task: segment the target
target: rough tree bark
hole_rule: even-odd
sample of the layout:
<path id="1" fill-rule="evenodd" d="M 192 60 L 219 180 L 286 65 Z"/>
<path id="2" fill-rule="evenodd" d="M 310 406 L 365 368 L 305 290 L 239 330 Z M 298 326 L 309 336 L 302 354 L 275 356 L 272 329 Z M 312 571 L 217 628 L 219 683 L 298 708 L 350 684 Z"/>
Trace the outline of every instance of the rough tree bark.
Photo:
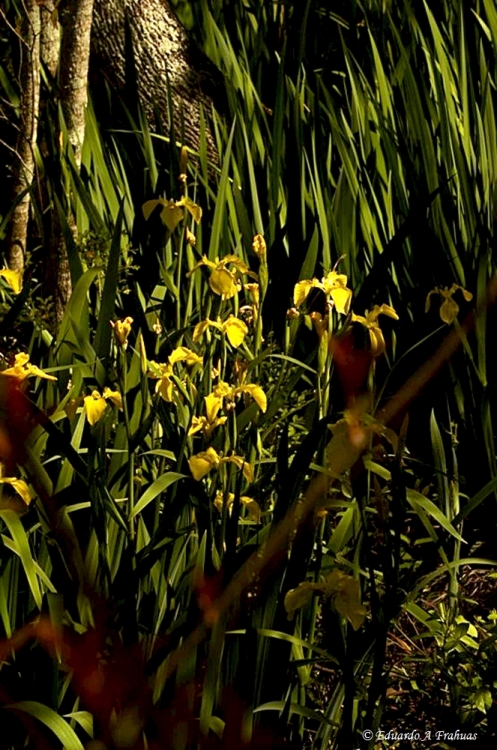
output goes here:
<path id="1" fill-rule="evenodd" d="M 59 93 L 68 139 L 73 148 L 76 167 L 80 167 L 85 128 L 85 111 L 88 99 L 88 77 L 90 50 L 90 43 L 93 9 L 93 0 L 67 0 L 60 8 L 60 19 L 62 30 L 59 64 Z M 44 287 L 45 295 L 53 299 L 55 324 L 60 324 L 72 290 L 69 262 L 61 228 L 55 208 L 52 209 L 52 233 L 49 251 L 45 259 L 44 278 Z M 56 58 L 55 48 L 57 39 L 56 30 L 48 28 L 46 39 L 46 51 L 52 66 Z M 76 229 L 73 216 L 67 215 L 68 224 L 75 235 Z"/>
<path id="2" fill-rule="evenodd" d="M 61 12 L 62 37 L 59 76 L 60 98 L 69 140 L 73 147 L 77 166 L 81 164 L 81 150 L 84 137 L 85 125 L 85 113 L 88 97 L 88 76 L 90 52 L 90 41 L 94 0 L 67 0 Z"/>
<path id="3" fill-rule="evenodd" d="M 126 83 L 126 21 L 129 25 L 136 70 L 138 96 L 152 126 L 155 118 L 159 114 L 166 133 L 169 126 L 168 90 L 170 89 L 174 112 L 174 123 L 178 137 L 184 124 L 185 144 L 198 151 L 200 128 L 200 112 L 202 108 L 207 119 L 210 115 L 214 100 L 218 109 L 223 107 L 224 80 L 221 73 L 206 56 L 191 42 L 167 0 L 95 0 L 92 36 L 92 70 L 98 76 L 104 75 L 113 86 L 120 90 L 124 90 Z M 209 155 L 216 160 L 216 150 L 212 136 L 207 132 Z"/>
<path id="4" fill-rule="evenodd" d="M 47 0 L 40 6 L 41 18 L 41 59 L 51 76 L 55 79 L 57 72 L 59 62 L 60 48 L 60 27 L 58 19 L 57 5 L 56 0 Z"/>
<path id="5" fill-rule="evenodd" d="M 19 35 L 21 48 L 20 83 L 21 100 L 20 105 L 20 119 L 15 158 L 12 195 L 14 201 L 32 184 L 35 168 L 34 153 L 37 137 L 40 88 L 40 10 L 37 0 L 25 0 L 25 10 Z M 30 196 L 27 192 L 15 208 L 11 219 L 7 250 L 7 261 L 9 268 L 22 273 L 24 266 L 30 207 Z"/>

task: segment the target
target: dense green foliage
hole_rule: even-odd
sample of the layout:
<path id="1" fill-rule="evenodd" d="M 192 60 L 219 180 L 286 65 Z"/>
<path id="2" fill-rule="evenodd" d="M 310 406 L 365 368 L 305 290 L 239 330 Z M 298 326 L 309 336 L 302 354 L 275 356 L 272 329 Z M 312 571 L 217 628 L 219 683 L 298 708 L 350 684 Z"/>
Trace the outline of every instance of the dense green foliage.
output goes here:
<path id="1" fill-rule="evenodd" d="M 296 747 L 351 749 L 366 729 L 396 729 L 390 688 L 404 679 L 413 691 L 433 690 L 445 728 L 475 731 L 490 743 L 496 720 L 492 696 L 497 680 L 495 614 L 471 609 L 462 573 L 471 566 L 485 579 L 492 564 L 488 520 L 495 524 L 495 365 L 490 355 L 495 262 L 492 256 L 497 173 L 496 76 L 497 13 L 491 0 L 395 3 L 383 1 L 324 3 L 202 0 L 177 6 L 206 52 L 225 74 L 229 113 L 211 114 L 220 164 L 208 164 L 205 131 L 200 154 L 187 154 L 179 132 L 153 132 L 142 114 L 114 96 L 89 106 L 81 171 L 76 170 L 56 101 L 55 83 L 46 78 L 33 205 L 31 252 L 21 292 L 7 274 L 0 281 L 4 374 L 0 374 L 0 454 L 3 465 L 0 562 L 0 710 L 6 747 L 86 747 L 93 736 L 109 748 Z M 41 259 L 50 241 L 49 213 L 57 212 L 64 230 L 73 285 L 72 296 L 58 330 L 40 290 Z M 16 110 L 16 81 L 5 54 L 0 62 L 0 87 Z M 429 367 L 403 401 L 405 381 L 426 362 Z M 0 236 L 4 238 L 12 205 L 0 202 Z M 404 644 L 403 658 L 392 657 L 392 642 Z M 15 48 L 15 36 L 4 31 L 5 48 Z"/>

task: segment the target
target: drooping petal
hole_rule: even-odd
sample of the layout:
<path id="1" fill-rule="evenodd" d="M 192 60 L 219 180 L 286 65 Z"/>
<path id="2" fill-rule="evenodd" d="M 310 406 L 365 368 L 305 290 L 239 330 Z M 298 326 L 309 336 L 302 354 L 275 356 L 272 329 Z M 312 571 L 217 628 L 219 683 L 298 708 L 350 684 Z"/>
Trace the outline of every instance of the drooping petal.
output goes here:
<path id="1" fill-rule="evenodd" d="M 170 403 L 174 401 L 175 385 L 173 381 L 169 375 L 165 375 L 161 378 L 160 378 L 156 386 L 156 393 L 158 392 L 163 399 L 167 402 Z"/>
<path id="2" fill-rule="evenodd" d="M 202 208 L 198 204 L 194 203 L 191 199 L 187 197 L 183 197 L 181 200 L 176 202 L 177 206 L 183 205 L 193 218 L 197 225 L 200 221 L 202 216 Z"/>
<path id="3" fill-rule="evenodd" d="M 236 348 L 242 344 L 248 332 L 248 326 L 241 320 L 231 314 L 228 319 L 224 322 L 223 327 L 230 344 Z"/>
<path id="4" fill-rule="evenodd" d="M 91 395 L 84 398 L 84 410 L 88 421 L 91 426 L 95 425 L 100 420 L 104 413 L 106 408 L 106 400 L 100 395 L 98 391 L 94 390 Z"/>
<path id="5" fill-rule="evenodd" d="M 223 266 L 218 266 L 211 274 L 209 280 L 209 285 L 212 291 L 225 299 L 229 299 L 236 295 L 238 288 L 236 276 Z"/>
<path id="6" fill-rule="evenodd" d="M 184 217 L 184 211 L 172 200 L 166 202 L 162 210 L 160 215 L 163 222 L 169 230 L 172 233 Z"/>
<path id="7" fill-rule="evenodd" d="M 358 630 L 362 625 L 366 616 L 366 610 L 361 603 L 361 591 L 359 581 L 353 577 L 349 576 L 338 570 L 334 570 L 326 579 L 325 588 L 325 593 L 332 596 L 334 605 L 337 611 L 345 617 L 351 624 L 354 630 Z"/>
<path id="8" fill-rule="evenodd" d="M 248 393 L 258 405 L 262 412 L 265 412 L 267 409 L 267 397 L 260 385 L 254 384 L 246 384 L 239 387 L 235 389 L 235 393 Z"/>
<path id="9" fill-rule="evenodd" d="M 197 454 L 188 459 L 188 463 L 193 476 L 198 481 L 201 479 L 214 468 L 218 467 L 221 460 L 216 451 L 211 446 L 205 451 Z"/>
<path id="10" fill-rule="evenodd" d="M 35 365 L 30 363 L 26 366 L 28 371 L 28 376 L 34 376 L 39 377 L 46 380 L 56 381 L 57 379 L 56 377 L 48 374 Z"/>
<path id="11" fill-rule="evenodd" d="M 346 287 L 336 287 L 330 291 L 330 295 L 335 305 L 337 312 L 344 314 L 349 314 L 350 306 L 352 298 L 352 291 Z"/>
<path id="12" fill-rule="evenodd" d="M 316 588 L 315 584 L 308 582 L 301 582 L 297 588 L 289 590 L 286 594 L 284 600 L 284 606 L 289 618 L 292 618 L 295 612 L 308 604 L 311 600 Z"/>
<path id="13" fill-rule="evenodd" d="M 447 324 L 452 324 L 457 317 L 459 310 L 459 306 L 451 296 L 447 296 L 444 300 L 441 306 L 439 311 L 441 320 Z"/>
<path id="14" fill-rule="evenodd" d="M 240 456 L 234 454 L 230 456 L 220 460 L 225 463 L 233 463 L 237 468 L 241 469 L 243 474 L 245 478 L 249 483 L 253 482 L 254 476 L 254 470 L 251 464 L 244 459 Z"/>
<path id="15" fill-rule="evenodd" d="M 206 409 L 206 413 L 208 422 L 211 423 L 215 421 L 217 417 L 219 411 L 222 406 L 222 397 L 215 394 L 216 393 L 212 393 L 204 398 Z"/>
<path id="16" fill-rule="evenodd" d="M 295 285 L 294 289 L 294 293 L 293 297 L 294 305 L 297 309 L 305 301 L 310 291 L 314 285 L 312 280 L 302 280 Z"/>
<path id="17" fill-rule="evenodd" d="M 199 481 L 210 472 L 213 467 L 212 463 L 202 454 L 198 454 L 188 459 L 189 468 L 195 480 Z"/>
<path id="18" fill-rule="evenodd" d="M 381 330 L 377 325 L 373 327 L 369 327 L 369 332 L 371 347 L 371 353 L 373 357 L 377 357 L 381 355 L 385 350 L 386 346 L 384 339 L 383 334 Z"/>
<path id="19" fill-rule="evenodd" d="M 254 519 L 259 524 L 261 517 L 261 510 L 258 502 L 251 498 L 247 496 L 241 496 L 240 501 L 247 509 L 249 513 Z"/>

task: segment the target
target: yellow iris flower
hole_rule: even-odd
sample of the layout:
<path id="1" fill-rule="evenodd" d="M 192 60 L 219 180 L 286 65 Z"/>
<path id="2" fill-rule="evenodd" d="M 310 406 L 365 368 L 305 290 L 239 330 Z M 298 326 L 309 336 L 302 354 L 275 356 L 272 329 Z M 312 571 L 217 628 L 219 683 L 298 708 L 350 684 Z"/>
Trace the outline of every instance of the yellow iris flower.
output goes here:
<path id="1" fill-rule="evenodd" d="M 438 287 L 430 291 L 426 299 L 425 312 L 429 312 L 431 297 L 434 293 L 442 296 L 443 300 L 439 311 L 440 317 L 444 323 L 449 324 L 453 323 L 457 316 L 460 308 L 453 298 L 454 293 L 458 290 L 462 291 L 463 296 L 466 301 L 471 301 L 473 297 L 472 293 L 469 292 L 459 285 L 454 283 L 450 288 L 444 287 L 443 289 Z"/>
<path id="2" fill-rule="evenodd" d="M 248 511 L 255 521 L 260 522 L 261 512 L 259 504 L 254 499 L 244 495 L 240 496 L 240 502 Z M 234 493 L 228 493 L 225 503 L 223 492 L 219 490 L 216 494 L 214 502 L 215 507 L 222 513 L 224 505 L 225 504 L 230 514 L 231 514 L 233 504 L 235 496 Z"/>
<path id="3" fill-rule="evenodd" d="M 177 391 L 173 376 L 173 365 L 178 362 L 185 362 L 185 364 L 190 366 L 203 363 L 203 359 L 186 347 L 180 346 L 175 349 L 168 358 L 168 363 L 157 363 L 153 361 L 149 361 L 149 377 L 157 379 L 156 390 L 165 401 L 170 402 L 174 402 L 174 396 Z"/>
<path id="4" fill-rule="evenodd" d="M 127 341 L 131 328 L 133 322 L 132 318 L 128 316 L 123 320 L 111 321 L 110 324 L 112 327 L 117 340 L 120 345 L 123 349 L 127 349 Z"/>
<path id="5" fill-rule="evenodd" d="M 104 390 L 102 395 L 95 389 L 92 394 L 84 398 L 84 410 L 88 421 L 91 426 L 95 425 L 100 420 L 104 413 L 107 405 L 108 400 L 121 410 L 123 409 L 122 395 L 117 391 L 111 391 L 107 386 Z"/>
<path id="6" fill-rule="evenodd" d="M 218 413 L 222 406 L 222 398 L 212 393 L 204 398 L 206 409 L 206 416 L 193 417 L 191 426 L 188 433 L 188 437 L 202 430 L 208 439 L 216 427 L 226 424 L 227 416 L 218 417 Z"/>
<path id="7" fill-rule="evenodd" d="M 206 266 L 212 271 L 209 280 L 209 285 L 212 291 L 222 297 L 222 299 L 231 299 L 241 288 L 241 283 L 239 279 L 240 275 L 247 275 L 257 280 L 257 274 L 250 271 L 248 267 L 238 256 L 233 254 L 225 256 L 222 260 L 217 259 L 213 262 L 204 255 L 201 260 L 187 275 L 191 275 L 202 266 Z"/>
<path id="8" fill-rule="evenodd" d="M 22 383 L 27 377 L 39 377 L 48 380 L 57 381 L 56 377 L 49 375 L 35 365 L 29 362 L 30 357 L 29 354 L 24 353 L 20 353 L 15 356 L 14 365 L 0 372 L 0 375 L 13 378 Z"/>
<path id="9" fill-rule="evenodd" d="M 219 330 L 226 335 L 230 344 L 236 348 L 242 344 L 248 332 L 248 326 L 241 320 L 231 314 L 226 321 L 222 322 L 218 318 L 218 321 L 207 319 L 198 323 L 195 327 L 193 335 L 193 341 L 197 342 L 209 327 L 213 327 Z"/>
<path id="10" fill-rule="evenodd" d="M 223 381 L 219 381 L 213 391 L 214 395 L 221 398 L 227 398 L 233 401 L 236 396 L 243 394 L 249 395 L 257 404 L 263 413 L 267 410 L 267 397 L 263 390 L 259 385 L 253 384 L 245 384 L 235 387 L 231 386 Z"/>
<path id="11" fill-rule="evenodd" d="M 337 311 L 343 314 L 348 314 L 350 307 L 352 296 L 352 292 L 347 286 L 347 276 L 331 270 L 321 281 L 315 278 L 300 281 L 295 285 L 294 292 L 294 305 L 296 309 L 303 304 L 314 287 L 322 290 L 328 299 L 332 301 Z"/>
<path id="12" fill-rule="evenodd" d="M 248 482 L 252 482 L 254 477 L 254 472 L 253 467 L 240 456 L 235 454 L 225 457 L 220 454 L 213 448 L 209 447 L 206 451 L 193 455 L 188 461 L 191 472 L 195 480 L 199 481 L 214 469 L 218 469 L 222 465 L 228 463 L 234 464 L 237 468 L 241 469 L 245 478 Z"/>
<path id="13" fill-rule="evenodd" d="M 399 317 L 393 308 L 385 303 L 380 306 L 376 304 L 370 312 L 366 312 L 366 316 L 359 316 L 352 313 L 351 320 L 362 324 L 368 331 L 370 339 L 371 351 L 373 357 L 378 357 L 384 352 L 386 347 L 384 337 L 378 323 L 378 319 L 379 315 L 383 314 L 398 321 Z"/>

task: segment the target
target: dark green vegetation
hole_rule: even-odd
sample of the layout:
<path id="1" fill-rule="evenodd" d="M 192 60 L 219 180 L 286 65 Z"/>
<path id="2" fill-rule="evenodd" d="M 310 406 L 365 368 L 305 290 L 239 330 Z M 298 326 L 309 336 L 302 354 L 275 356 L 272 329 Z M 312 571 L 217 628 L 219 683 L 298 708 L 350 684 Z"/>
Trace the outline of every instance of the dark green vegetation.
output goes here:
<path id="1" fill-rule="evenodd" d="M 109 92 L 108 104 L 89 107 L 80 171 L 76 166 L 50 79 L 46 75 L 32 203 L 29 256 L 20 293 L 9 275 L 1 279 L 1 332 L 6 374 L 0 377 L 2 485 L 0 567 L 0 710 L 4 747 L 122 748 L 366 748 L 362 730 L 477 732 L 484 748 L 495 743 L 497 665 L 494 582 L 497 481 L 494 440 L 496 363 L 492 356 L 495 321 L 494 222 L 497 178 L 496 75 L 497 13 L 493 0 L 393 3 L 388 0 L 330 3 L 207 0 L 178 6 L 205 51 L 226 76 L 228 116 L 212 115 L 220 165 L 208 163 L 205 129 L 199 154 L 185 155 L 180 132 L 152 132 L 139 108 L 132 111 Z M 47 226 L 57 214 L 67 246 L 73 293 L 58 327 L 40 286 L 51 234 Z M 3 28 L 0 85 L 15 114 L 19 93 L 10 60 L 16 43 L 13 29 Z M 12 204 L 1 198 L 0 231 L 6 237 Z M 428 368 L 408 392 L 403 385 L 424 364 Z M 430 746 L 458 747 L 456 740 Z"/>

